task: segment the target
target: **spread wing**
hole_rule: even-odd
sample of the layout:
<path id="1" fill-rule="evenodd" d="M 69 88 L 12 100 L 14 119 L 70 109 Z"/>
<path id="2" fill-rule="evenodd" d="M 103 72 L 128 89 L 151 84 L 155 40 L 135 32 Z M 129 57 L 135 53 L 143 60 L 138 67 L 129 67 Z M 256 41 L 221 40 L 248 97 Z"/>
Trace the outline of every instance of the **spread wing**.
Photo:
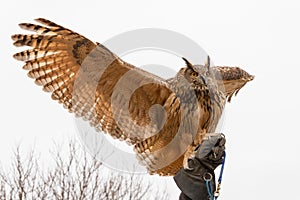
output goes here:
<path id="1" fill-rule="evenodd" d="M 17 34 L 12 36 L 15 46 L 29 46 L 33 48 L 13 55 L 15 59 L 25 62 L 24 69 L 29 71 L 28 77 L 35 79 L 35 83 L 42 86 L 44 91 L 52 93 L 51 97 L 77 116 L 89 121 L 96 129 L 108 133 L 113 137 L 121 140 L 125 140 L 130 144 L 135 144 L 151 136 L 156 134 L 163 124 L 166 117 L 164 112 L 158 109 L 154 112 L 149 111 L 152 105 L 157 104 L 164 105 L 171 93 L 165 80 L 152 74 L 135 67 L 123 61 L 101 44 L 97 45 L 81 35 L 48 20 L 40 18 L 35 20 L 45 26 L 26 23 L 20 24 L 20 27 L 26 30 L 32 31 L 37 33 L 29 35 Z"/>

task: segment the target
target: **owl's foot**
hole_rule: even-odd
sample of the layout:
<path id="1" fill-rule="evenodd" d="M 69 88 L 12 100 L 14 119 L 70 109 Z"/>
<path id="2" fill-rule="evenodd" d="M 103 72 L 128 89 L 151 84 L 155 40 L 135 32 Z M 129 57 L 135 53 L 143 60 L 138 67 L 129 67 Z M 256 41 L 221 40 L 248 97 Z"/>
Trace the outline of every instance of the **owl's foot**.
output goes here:
<path id="1" fill-rule="evenodd" d="M 189 167 L 188 163 L 189 159 L 194 159 L 195 155 L 194 148 L 193 146 L 190 146 L 184 155 L 183 164 L 183 168 L 189 170 L 193 169 Z"/>
<path id="2" fill-rule="evenodd" d="M 183 163 L 183 168 L 186 170 L 192 170 L 192 168 L 190 168 L 188 164 L 188 159 L 190 158 L 184 158 Z"/>

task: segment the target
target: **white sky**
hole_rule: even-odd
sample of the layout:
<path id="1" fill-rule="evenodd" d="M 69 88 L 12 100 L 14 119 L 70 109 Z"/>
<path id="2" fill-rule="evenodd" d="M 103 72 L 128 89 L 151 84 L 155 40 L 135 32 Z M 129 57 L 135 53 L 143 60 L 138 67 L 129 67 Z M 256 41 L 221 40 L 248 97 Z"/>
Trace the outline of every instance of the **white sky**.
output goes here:
<path id="1" fill-rule="evenodd" d="M 298 121 L 299 107 L 300 102 L 298 77 L 300 70 L 299 50 L 300 44 L 300 11 L 300 5 L 298 1 L 260 1 L 256 0 L 246 1 L 231 0 L 223 1 L 128 1 L 51 1 L 28 1 L 2 1 L 0 8 L 1 29 L 0 33 L 1 43 L 0 53 L 1 57 L 0 64 L 1 68 L 0 79 L 1 98 L 0 109 L 1 128 L 0 155 L 1 163 L 9 160 L 11 150 L 19 141 L 25 146 L 35 145 L 38 151 L 47 152 L 52 145 L 52 140 L 56 141 L 75 136 L 74 119 L 70 114 L 55 102 L 51 100 L 49 94 L 44 93 L 26 76 L 26 72 L 21 69 L 22 64 L 14 60 L 11 55 L 19 50 L 12 46 L 10 35 L 21 31 L 16 24 L 23 22 L 32 22 L 33 18 L 42 17 L 47 18 L 82 34 L 92 40 L 101 42 L 123 32 L 140 28 L 158 28 L 169 29 L 185 35 L 195 41 L 205 49 L 211 57 L 216 65 L 239 66 L 256 76 L 254 81 L 245 86 L 231 104 L 227 105 L 226 114 L 223 130 L 227 137 L 227 148 L 228 156 L 220 199 L 252 199 L 282 199 L 297 198 L 300 163 L 299 157 L 300 149 Z M 155 178 L 164 180 L 174 198 L 180 193 L 171 179 Z M 160 60 L 150 53 L 148 59 L 160 64 Z M 182 61 L 178 60 L 174 63 L 174 69 L 183 66 Z M 140 61 L 133 59 L 127 61 L 138 66 Z"/>

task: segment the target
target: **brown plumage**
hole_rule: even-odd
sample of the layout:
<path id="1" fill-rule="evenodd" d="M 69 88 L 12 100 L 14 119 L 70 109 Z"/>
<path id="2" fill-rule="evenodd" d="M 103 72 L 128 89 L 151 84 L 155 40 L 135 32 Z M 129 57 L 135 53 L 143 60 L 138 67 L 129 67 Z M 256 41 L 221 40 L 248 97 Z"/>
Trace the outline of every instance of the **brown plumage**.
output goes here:
<path id="1" fill-rule="evenodd" d="M 186 66 L 179 71 L 175 77 L 167 80 L 135 67 L 125 62 L 101 44 L 96 44 L 81 35 L 45 19 L 40 18 L 35 20 L 45 26 L 26 23 L 19 24 L 23 29 L 35 32 L 37 34 L 29 35 L 18 34 L 12 36 L 15 46 L 29 46 L 33 49 L 23 51 L 14 55 L 15 59 L 25 62 L 24 69 L 29 71 L 28 77 L 35 79 L 35 83 L 42 86 L 44 91 L 52 93 L 51 97 L 77 116 L 89 121 L 91 126 L 120 140 L 124 140 L 130 145 L 134 145 L 134 149 L 140 162 L 145 165 L 151 174 L 174 175 L 182 166 L 192 154 L 194 147 L 201 143 L 204 137 L 215 130 L 225 104 L 226 98 L 230 101 L 233 94 L 237 93 L 245 84 L 254 78 L 240 68 L 220 67 L 210 67 L 209 58 L 205 65 L 193 65 L 185 59 Z"/>

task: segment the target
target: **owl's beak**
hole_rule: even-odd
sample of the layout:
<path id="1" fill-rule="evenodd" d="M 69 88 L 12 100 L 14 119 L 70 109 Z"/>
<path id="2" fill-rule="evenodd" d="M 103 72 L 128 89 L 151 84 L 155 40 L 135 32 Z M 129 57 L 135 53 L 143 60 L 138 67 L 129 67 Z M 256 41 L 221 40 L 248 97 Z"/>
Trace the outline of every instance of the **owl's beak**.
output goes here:
<path id="1" fill-rule="evenodd" d="M 206 79 L 204 77 L 200 76 L 201 79 L 204 85 L 208 84 L 206 83 Z"/>

